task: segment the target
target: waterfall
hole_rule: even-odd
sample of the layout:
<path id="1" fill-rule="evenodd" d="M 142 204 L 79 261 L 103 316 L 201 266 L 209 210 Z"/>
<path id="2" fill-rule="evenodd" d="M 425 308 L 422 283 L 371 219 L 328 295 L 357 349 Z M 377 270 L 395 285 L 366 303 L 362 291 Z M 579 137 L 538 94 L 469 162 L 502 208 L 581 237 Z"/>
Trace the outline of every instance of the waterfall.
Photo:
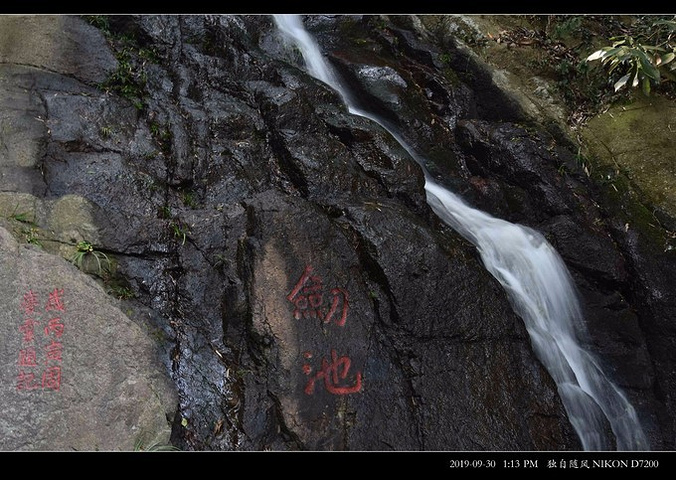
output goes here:
<path id="1" fill-rule="evenodd" d="M 576 431 L 585 450 L 606 450 L 603 431 L 606 419 L 615 437 L 617 450 L 648 450 L 648 444 L 634 409 L 620 389 L 609 380 L 594 357 L 580 346 L 579 338 L 585 336 L 585 324 L 575 287 L 562 259 L 541 234 L 532 229 L 498 219 L 467 205 L 464 201 L 432 179 L 425 167 L 426 162 L 384 121 L 356 107 L 348 91 L 325 60 L 317 44 L 305 29 L 300 17 L 296 15 L 274 15 L 276 26 L 302 53 L 308 73 L 327 84 L 340 94 L 352 114 L 361 115 L 381 125 L 405 148 L 420 165 L 425 173 L 425 187 L 428 204 L 439 217 L 476 247 L 486 268 L 504 287 L 515 311 L 524 321 L 536 354 L 554 380 L 570 421 Z"/>

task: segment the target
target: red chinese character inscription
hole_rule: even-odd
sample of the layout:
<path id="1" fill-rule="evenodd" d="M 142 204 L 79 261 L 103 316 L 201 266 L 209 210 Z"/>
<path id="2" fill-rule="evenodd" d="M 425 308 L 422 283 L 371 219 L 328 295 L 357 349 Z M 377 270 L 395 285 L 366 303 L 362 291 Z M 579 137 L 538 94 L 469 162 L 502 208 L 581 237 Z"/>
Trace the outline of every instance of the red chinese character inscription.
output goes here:
<path id="1" fill-rule="evenodd" d="M 332 296 L 331 303 L 327 310 L 325 306 L 322 281 L 320 277 L 313 274 L 313 268 L 309 264 L 305 269 L 299 280 L 292 290 L 287 296 L 287 299 L 294 304 L 295 308 L 293 314 L 296 319 L 305 318 L 318 318 L 322 319 L 324 323 L 328 323 L 336 316 L 336 324 L 339 326 L 344 326 L 346 322 L 349 306 L 348 293 L 345 289 L 339 288 L 334 288 L 330 290 Z"/>
<path id="2" fill-rule="evenodd" d="M 62 356 L 63 347 L 61 343 L 54 341 L 44 347 L 45 354 L 48 361 L 57 362 L 61 362 Z"/>
<path id="3" fill-rule="evenodd" d="M 61 322 L 61 318 L 54 318 L 50 319 L 47 325 L 44 329 L 45 335 L 48 335 L 52 333 L 57 337 L 61 337 L 63 333 L 64 328 L 64 324 Z"/>
<path id="4" fill-rule="evenodd" d="M 32 372 L 26 372 L 21 370 L 17 378 L 17 390 L 32 390 L 40 388 L 43 386 L 35 381 L 35 374 Z"/>
<path id="5" fill-rule="evenodd" d="M 25 316 L 31 316 L 34 312 L 38 302 L 37 298 L 35 294 L 31 289 L 28 292 L 24 294 L 23 299 L 21 303 L 21 309 Z"/>
<path id="6" fill-rule="evenodd" d="M 42 377 L 42 388 L 54 390 L 58 391 L 60 389 L 61 379 L 61 366 L 52 366 L 45 370 Z"/>
<path id="7" fill-rule="evenodd" d="M 49 293 L 49 296 L 47 304 L 45 307 L 45 311 L 57 310 L 58 311 L 66 311 L 62 301 L 63 289 L 59 290 L 55 289 Z"/>
<path id="8" fill-rule="evenodd" d="M 341 395 L 355 393 L 360 391 L 362 386 L 362 376 L 361 371 L 357 371 L 355 375 L 355 384 L 348 386 L 344 386 L 340 383 L 347 378 L 351 365 L 351 361 L 349 357 L 345 356 L 338 357 L 335 349 L 331 349 L 331 362 L 324 358 L 321 361 L 321 369 L 308 379 L 304 392 L 309 395 L 313 394 L 316 382 L 322 380 L 327 391 L 332 394 Z M 309 364 L 305 364 L 302 369 L 306 375 L 312 374 L 312 368 Z M 304 355 L 306 359 L 312 358 L 312 354 L 307 351 Z"/>
<path id="9" fill-rule="evenodd" d="M 18 365 L 21 367 L 33 367 L 38 366 L 37 359 L 37 353 L 34 347 L 28 347 L 19 351 L 19 356 Z"/>
<path id="10" fill-rule="evenodd" d="M 24 343 L 32 343 L 34 339 L 35 330 L 35 326 L 38 322 L 30 318 L 26 318 L 24 322 L 19 328 L 19 331 L 23 334 L 22 338 Z"/>
<path id="11" fill-rule="evenodd" d="M 324 288 L 321 277 L 315 274 L 311 265 L 307 265 L 298 281 L 292 290 L 288 293 L 287 298 L 294 306 L 293 316 L 297 319 L 306 318 L 320 318 L 325 324 L 335 320 L 336 325 L 344 327 L 346 323 L 349 306 L 349 296 L 347 290 L 338 287 L 330 289 L 331 299 L 325 302 L 324 297 Z M 313 395 L 317 383 L 323 385 L 327 392 L 336 395 L 343 395 L 359 392 L 362 388 L 362 371 L 350 372 L 352 360 L 347 356 L 338 356 L 336 349 L 331 349 L 330 359 L 322 358 L 320 362 L 320 368 L 313 372 L 313 367 L 308 363 L 303 364 L 302 370 L 309 378 L 304 390 L 307 395 Z M 304 357 L 308 361 L 312 358 L 312 352 L 305 352 Z"/>
<path id="12" fill-rule="evenodd" d="M 37 294 L 30 290 L 23 295 L 20 306 L 20 310 L 23 315 L 23 322 L 18 329 L 21 334 L 22 343 L 19 352 L 17 364 L 19 368 L 16 387 L 17 391 L 42 389 L 59 391 L 61 383 L 61 369 L 63 346 L 60 341 L 65 327 L 61 317 L 57 317 L 52 314 L 45 327 L 41 329 L 36 328 L 39 324 L 40 313 L 37 307 L 39 303 Z M 48 295 L 44 312 L 65 312 L 65 306 L 63 300 L 63 289 L 53 289 Z M 41 337 L 42 332 L 48 343 L 42 345 L 42 350 L 36 350 L 36 336 Z M 44 363 L 40 363 L 40 358 L 44 358 Z"/>

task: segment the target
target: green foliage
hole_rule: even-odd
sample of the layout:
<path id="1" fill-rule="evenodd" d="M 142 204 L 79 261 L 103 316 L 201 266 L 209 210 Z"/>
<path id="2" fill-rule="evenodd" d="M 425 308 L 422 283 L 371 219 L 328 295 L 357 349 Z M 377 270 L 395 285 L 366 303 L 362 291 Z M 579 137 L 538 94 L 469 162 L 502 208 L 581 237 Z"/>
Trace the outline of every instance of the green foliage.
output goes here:
<path id="1" fill-rule="evenodd" d="M 177 219 L 175 219 L 170 222 L 170 227 L 173 232 L 174 237 L 181 240 L 181 245 L 184 245 L 187 239 L 187 237 L 190 232 L 189 227 Z"/>
<path id="2" fill-rule="evenodd" d="M 121 285 L 110 285 L 108 288 L 108 293 L 114 296 L 120 300 L 124 300 L 134 298 L 136 297 L 135 293 L 128 287 Z"/>
<path id="3" fill-rule="evenodd" d="M 38 228 L 35 226 L 30 226 L 32 227 L 22 229 L 22 234 L 24 235 L 25 241 L 29 244 L 37 246 L 42 248 L 42 244 L 40 240 L 40 236 Z"/>
<path id="4" fill-rule="evenodd" d="M 98 28 L 106 33 L 110 33 L 110 28 L 109 17 L 106 15 L 86 15 L 82 17 L 89 23 L 97 28 Z"/>
<path id="5" fill-rule="evenodd" d="M 14 212 L 7 218 L 19 224 L 19 229 L 14 231 L 21 235 L 26 243 L 40 247 L 42 247 L 42 244 L 40 240 L 40 231 L 38 227 L 31 218 L 31 214 L 28 212 L 18 212 L 18 203 Z"/>
<path id="6" fill-rule="evenodd" d="M 181 198 L 184 204 L 189 208 L 194 209 L 198 208 L 199 204 L 197 199 L 197 195 L 194 191 L 189 190 L 181 192 Z"/>
<path id="7" fill-rule="evenodd" d="M 537 93 L 544 96 L 555 95 L 554 101 L 561 100 L 567 111 L 570 124 L 578 124 L 594 112 L 602 110 L 603 106 L 610 100 L 611 92 L 606 92 L 607 76 L 600 68 L 595 68 L 583 59 L 590 53 L 590 43 L 595 38 L 607 38 L 606 29 L 615 28 L 618 23 L 611 17 L 597 17 L 582 15 L 536 15 L 516 17 L 520 26 L 515 25 L 491 37 L 506 54 L 497 62 L 518 71 L 525 67 L 533 79 L 537 79 Z"/>
<path id="8" fill-rule="evenodd" d="M 560 22 L 554 23 L 553 30 L 551 36 L 556 39 L 562 39 L 575 33 L 581 28 L 582 24 L 582 17 L 577 15 L 565 18 Z"/>
<path id="9" fill-rule="evenodd" d="M 126 46 L 115 53 L 118 61 L 118 67 L 108 80 L 104 85 L 105 89 L 112 90 L 131 101 L 135 105 L 137 109 L 143 109 L 143 101 L 146 79 L 145 73 L 141 66 L 135 61 L 133 47 Z M 122 40 L 123 44 L 129 40 Z"/>
<path id="10" fill-rule="evenodd" d="M 612 44 L 595 51 L 586 58 L 586 62 L 600 61 L 614 81 L 614 88 L 616 92 L 626 86 L 634 88 L 640 87 L 646 95 L 650 94 L 652 85 L 659 85 L 663 82 L 676 82 L 676 26 L 676 20 L 659 19 L 651 22 L 650 28 L 645 31 L 640 22 L 635 35 L 631 31 L 622 37 L 611 37 Z M 622 75 L 616 79 L 612 77 L 616 74 Z"/>
<path id="11" fill-rule="evenodd" d="M 118 68 L 100 87 L 107 91 L 112 91 L 131 101 L 137 109 L 142 110 L 145 105 L 145 89 L 147 80 L 146 63 L 159 63 L 159 57 L 154 50 L 141 47 L 137 44 L 136 40 L 128 35 L 116 35 L 112 33 L 107 16 L 90 16 L 85 18 L 93 25 L 102 30 L 107 37 L 116 57 L 118 64 Z"/>
<path id="12" fill-rule="evenodd" d="M 113 131 L 111 127 L 107 126 L 101 126 L 99 130 L 100 135 L 104 138 L 108 138 L 112 135 Z"/>
<path id="13" fill-rule="evenodd" d="M 76 250 L 70 261 L 80 269 L 84 271 L 86 259 L 92 258 L 96 263 L 98 268 L 96 272 L 100 275 L 104 272 L 103 268 L 102 261 L 104 259 L 108 267 L 110 266 L 110 261 L 106 254 L 93 248 L 95 247 L 88 241 L 79 241 L 76 246 Z"/>
<path id="14" fill-rule="evenodd" d="M 33 224 L 33 221 L 29 219 L 29 212 L 25 212 L 19 213 L 16 212 L 11 215 L 10 214 L 10 218 L 18 222 L 28 224 Z"/>
<path id="15" fill-rule="evenodd" d="M 160 207 L 158 211 L 159 217 L 165 219 L 171 219 L 172 217 L 172 213 L 171 208 L 167 205 L 163 205 L 165 206 Z"/>

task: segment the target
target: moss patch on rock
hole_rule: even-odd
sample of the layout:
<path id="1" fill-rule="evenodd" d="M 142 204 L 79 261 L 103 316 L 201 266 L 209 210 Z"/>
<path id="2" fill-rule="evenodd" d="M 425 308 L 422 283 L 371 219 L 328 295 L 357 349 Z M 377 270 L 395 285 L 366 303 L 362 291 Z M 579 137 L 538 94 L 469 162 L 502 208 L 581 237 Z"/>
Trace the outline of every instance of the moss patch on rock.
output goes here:
<path id="1" fill-rule="evenodd" d="M 592 156 L 598 159 L 600 169 L 609 167 L 613 170 L 603 176 L 601 180 L 611 181 L 613 175 L 626 175 L 642 194 L 642 201 L 665 215 L 676 218 L 676 126 L 676 103 L 660 97 L 646 97 L 638 94 L 636 98 L 630 105 L 617 105 L 590 120 L 580 132 Z"/>

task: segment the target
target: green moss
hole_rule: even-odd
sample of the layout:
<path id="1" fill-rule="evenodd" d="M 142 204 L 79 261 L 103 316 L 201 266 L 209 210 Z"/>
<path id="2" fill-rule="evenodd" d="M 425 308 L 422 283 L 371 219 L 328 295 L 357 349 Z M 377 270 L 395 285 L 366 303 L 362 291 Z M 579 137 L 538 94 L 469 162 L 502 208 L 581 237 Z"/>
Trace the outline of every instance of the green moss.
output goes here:
<path id="1" fill-rule="evenodd" d="M 86 22 L 103 31 L 105 35 L 110 35 L 110 26 L 109 17 L 106 15 L 84 15 L 83 18 Z"/>
<path id="2" fill-rule="evenodd" d="M 104 83 L 99 86 L 104 90 L 112 91 L 131 101 L 137 109 L 142 110 L 145 106 L 146 87 L 147 77 L 146 67 L 148 63 L 158 63 L 160 59 L 156 51 L 139 45 L 135 39 L 128 35 L 117 35 L 111 31 L 107 16 L 89 16 L 85 19 L 102 30 L 109 42 L 118 62 L 118 67 Z"/>
<path id="3" fill-rule="evenodd" d="M 627 232 L 630 229 L 639 231 L 647 237 L 655 248 L 667 250 L 666 246 L 670 243 L 674 234 L 659 221 L 654 212 L 655 208 L 648 200 L 649 196 L 642 190 L 640 184 L 634 182 L 630 173 L 614 164 L 605 163 L 609 159 L 602 157 L 596 157 L 588 161 L 592 179 L 598 186 L 601 192 L 600 201 L 604 207 L 609 211 L 611 216 L 624 222 L 624 228 Z"/>
<path id="4" fill-rule="evenodd" d="M 614 183 L 623 177 L 630 179 L 634 191 L 641 194 L 639 200 L 642 204 L 661 210 L 671 217 L 676 218 L 676 149 L 673 148 L 676 129 L 676 109 L 671 101 L 657 97 L 646 98 L 640 95 L 628 106 L 619 105 L 592 119 L 582 131 L 582 135 L 592 155 L 597 159 L 596 164 L 598 171 L 612 178 Z"/>

